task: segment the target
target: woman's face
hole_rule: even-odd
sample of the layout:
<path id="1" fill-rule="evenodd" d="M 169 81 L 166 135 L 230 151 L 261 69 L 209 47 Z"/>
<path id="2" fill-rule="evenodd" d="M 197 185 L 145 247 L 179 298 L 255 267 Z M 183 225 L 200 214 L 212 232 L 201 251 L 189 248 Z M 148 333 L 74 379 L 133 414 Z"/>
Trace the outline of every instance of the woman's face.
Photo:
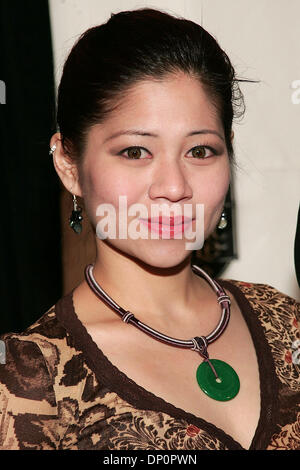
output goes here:
<path id="1" fill-rule="evenodd" d="M 163 235 L 155 230 L 158 225 L 153 225 L 153 231 L 144 223 L 139 223 L 138 218 L 151 218 L 151 209 L 161 209 L 160 215 L 191 215 L 195 220 L 187 227 L 194 232 L 201 230 L 205 239 L 211 234 L 219 221 L 230 180 L 230 165 L 224 137 L 223 127 L 216 110 L 198 80 L 182 73 L 168 78 L 161 82 L 143 81 L 134 87 L 123 99 L 119 108 L 115 111 L 102 123 L 93 127 L 89 133 L 81 174 L 81 189 L 87 213 L 98 234 L 96 238 L 97 246 L 101 251 L 101 244 L 108 243 L 113 247 L 150 265 L 158 267 L 171 267 L 183 261 L 192 252 L 186 249 L 186 243 L 196 239 L 186 239 L 184 232 L 175 239 L 173 232 L 166 231 L 167 235 Z M 100 217 L 99 207 L 103 204 L 110 204 L 115 208 L 116 220 L 116 235 L 102 240 L 98 233 L 103 233 L 97 224 L 103 219 L 107 220 L 108 213 L 103 211 Z M 127 231 L 125 238 L 118 237 L 120 225 L 119 215 L 126 215 Z M 135 221 L 136 232 L 143 233 L 145 238 L 134 238 L 129 233 L 130 223 Z M 128 213 L 131 205 L 139 203 L 145 212 Z M 127 209 L 121 208 L 119 196 L 125 196 Z M 204 210 L 203 221 L 196 209 L 201 203 Z M 184 206 L 189 206 L 190 213 L 185 212 Z M 115 133 L 120 135 L 112 138 Z"/>

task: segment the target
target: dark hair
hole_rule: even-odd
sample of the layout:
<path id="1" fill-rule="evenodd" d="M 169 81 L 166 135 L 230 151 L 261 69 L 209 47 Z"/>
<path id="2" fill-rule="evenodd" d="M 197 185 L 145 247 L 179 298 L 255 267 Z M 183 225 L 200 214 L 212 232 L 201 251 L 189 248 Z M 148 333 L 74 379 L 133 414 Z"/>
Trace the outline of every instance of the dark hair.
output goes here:
<path id="1" fill-rule="evenodd" d="M 243 95 L 239 87 L 238 81 L 249 81 L 236 79 L 234 69 L 228 57 L 211 35 L 199 25 L 189 20 L 175 17 L 156 9 L 143 8 L 113 14 L 106 23 L 89 29 L 81 35 L 73 47 L 64 65 L 62 76 L 58 91 L 57 121 L 62 137 L 63 148 L 71 158 L 80 163 L 85 149 L 87 133 L 92 125 L 102 122 L 109 113 L 117 108 L 126 92 L 136 83 L 144 79 L 163 80 L 168 74 L 180 71 L 190 74 L 199 80 L 209 94 L 220 115 L 224 130 L 226 145 L 231 163 L 234 163 L 234 153 L 230 137 L 231 133 L 233 118 L 242 116 L 245 109 Z"/>

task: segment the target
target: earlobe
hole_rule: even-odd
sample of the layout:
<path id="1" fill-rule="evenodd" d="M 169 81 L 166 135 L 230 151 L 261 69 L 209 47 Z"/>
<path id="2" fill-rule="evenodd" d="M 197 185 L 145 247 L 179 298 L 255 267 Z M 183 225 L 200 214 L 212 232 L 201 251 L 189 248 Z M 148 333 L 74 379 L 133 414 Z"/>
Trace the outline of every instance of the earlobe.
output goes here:
<path id="1" fill-rule="evenodd" d="M 78 169 L 76 164 L 65 152 L 62 145 L 61 140 L 61 133 L 55 133 L 52 137 L 50 141 L 50 152 L 53 157 L 53 163 L 56 171 L 60 179 L 67 190 L 72 194 L 82 197 L 82 191 L 80 186 L 79 181 Z"/>

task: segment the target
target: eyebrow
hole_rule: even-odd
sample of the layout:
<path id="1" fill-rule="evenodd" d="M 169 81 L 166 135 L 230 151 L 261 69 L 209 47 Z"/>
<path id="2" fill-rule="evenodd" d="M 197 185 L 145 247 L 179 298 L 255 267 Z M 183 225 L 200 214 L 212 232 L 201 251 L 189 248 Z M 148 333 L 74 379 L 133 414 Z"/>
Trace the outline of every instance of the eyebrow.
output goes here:
<path id="1" fill-rule="evenodd" d="M 121 135 L 138 135 L 142 136 L 159 137 L 159 135 L 143 131 L 141 130 L 134 129 L 130 130 L 120 131 L 116 133 L 115 133 L 104 140 L 104 143 L 117 137 Z M 212 134 L 217 135 L 220 139 L 224 141 L 224 137 L 218 132 L 214 130 L 208 129 L 203 129 L 199 130 L 196 130 L 189 133 L 184 137 L 187 137 L 202 134 Z"/>

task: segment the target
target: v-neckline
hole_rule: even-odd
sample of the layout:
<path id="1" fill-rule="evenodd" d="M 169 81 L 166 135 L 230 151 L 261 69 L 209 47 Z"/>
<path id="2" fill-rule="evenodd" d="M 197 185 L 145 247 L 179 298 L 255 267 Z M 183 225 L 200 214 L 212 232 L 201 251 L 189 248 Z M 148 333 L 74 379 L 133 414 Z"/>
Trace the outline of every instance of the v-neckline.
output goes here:
<path id="1" fill-rule="evenodd" d="M 73 338 L 76 349 L 82 352 L 88 366 L 95 374 L 99 382 L 106 385 L 108 389 L 114 392 L 125 401 L 139 409 L 156 411 L 165 413 L 174 418 L 183 419 L 216 437 L 222 443 L 232 450 L 260 450 L 265 449 L 274 430 L 274 419 L 276 414 L 276 398 L 278 394 L 278 381 L 275 371 L 275 366 L 271 350 L 264 333 L 263 328 L 257 317 L 258 313 L 254 311 L 250 303 L 239 287 L 228 280 L 216 279 L 218 283 L 233 295 L 243 315 L 251 335 L 255 350 L 259 369 L 260 391 L 260 414 L 257 426 L 249 448 L 245 448 L 230 435 L 212 423 L 180 408 L 170 403 L 139 385 L 113 364 L 94 341 L 85 327 L 76 314 L 73 301 L 74 288 L 59 300 L 55 305 L 56 316 L 66 330 Z"/>

